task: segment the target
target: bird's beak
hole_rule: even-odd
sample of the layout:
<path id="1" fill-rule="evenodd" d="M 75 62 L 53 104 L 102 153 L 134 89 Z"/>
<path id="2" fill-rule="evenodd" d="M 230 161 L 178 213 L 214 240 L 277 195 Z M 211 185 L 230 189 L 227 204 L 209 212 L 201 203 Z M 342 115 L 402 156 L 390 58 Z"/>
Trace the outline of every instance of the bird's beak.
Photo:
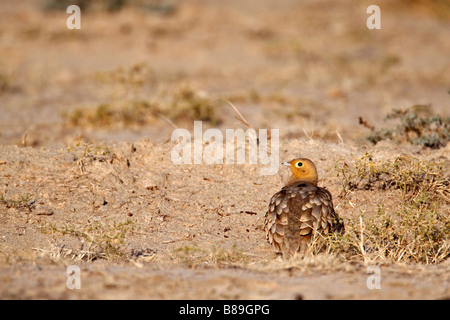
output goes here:
<path id="1" fill-rule="evenodd" d="M 290 166 L 290 163 L 286 161 L 282 163 L 282 164 L 286 166 Z"/>

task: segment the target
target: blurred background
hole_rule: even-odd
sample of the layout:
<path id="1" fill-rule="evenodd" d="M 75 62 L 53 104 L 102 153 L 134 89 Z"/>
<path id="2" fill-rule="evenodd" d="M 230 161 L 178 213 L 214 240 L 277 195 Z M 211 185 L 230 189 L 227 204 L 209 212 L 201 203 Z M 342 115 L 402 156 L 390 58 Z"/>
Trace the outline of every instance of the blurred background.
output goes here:
<path id="1" fill-rule="evenodd" d="M 253 128 L 279 128 L 281 138 L 310 138 L 359 145 L 372 143 L 392 136 L 400 125 L 422 126 L 439 134 L 431 144 L 448 142 L 450 107 L 450 0 L 416 0 L 376 1 L 381 10 L 381 30 L 369 30 L 366 25 L 368 7 L 374 1 L 288 0 L 275 1 L 263 0 L 200 0 L 196 1 L 156 0 L 77 0 L 68 1 L 46 0 L 1 0 L 0 5 L 0 144 L 43 146 L 69 143 L 78 137 L 88 140 L 117 141 L 135 141 L 146 137 L 155 142 L 167 141 L 176 127 L 192 129 L 194 120 L 204 120 L 204 127 L 231 128 L 245 128 L 245 124 L 236 119 L 236 113 L 225 101 L 232 101 Z M 66 10 L 72 3 L 81 7 L 81 30 L 70 30 L 65 26 L 69 15 Z"/>

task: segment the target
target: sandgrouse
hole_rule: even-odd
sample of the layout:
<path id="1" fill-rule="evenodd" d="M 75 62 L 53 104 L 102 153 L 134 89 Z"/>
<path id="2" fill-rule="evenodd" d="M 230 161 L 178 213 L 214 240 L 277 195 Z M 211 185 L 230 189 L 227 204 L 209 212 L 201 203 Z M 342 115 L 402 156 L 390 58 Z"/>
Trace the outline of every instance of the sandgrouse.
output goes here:
<path id="1" fill-rule="evenodd" d="M 282 164 L 290 166 L 292 175 L 287 185 L 280 191 L 271 198 L 268 210 L 265 216 L 265 229 L 267 238 L 277 251 L 288 257 L 297 252 L 304 252 L 308 244 L 316 233 L 327 234 L 333 232 L 344 232 L 344 226 L 343 222 L 336 213 L 333 208 L 331 192 L 317 186 L 318 180 L 317 170 L 314 164 L 310 159 L 298 158 Z"/>

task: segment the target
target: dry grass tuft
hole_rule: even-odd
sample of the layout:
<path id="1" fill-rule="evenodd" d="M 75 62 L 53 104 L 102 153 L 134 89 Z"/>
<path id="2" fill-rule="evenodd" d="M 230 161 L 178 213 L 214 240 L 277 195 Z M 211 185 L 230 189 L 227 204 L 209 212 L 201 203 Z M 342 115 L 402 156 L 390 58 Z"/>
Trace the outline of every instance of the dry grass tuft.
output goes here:
<path id="1" fill-rule="evenodd" d="M 98 255 L 92 250 L 96 247 L 92 243 L 88 243 L 82 242 L 80 248 L 76 249 L 68 248 L 65 244 L 61 244 L 54 240 L 50 244 L 49 249 L 34 248 L 35 251 L 40 252 L 41 256 L 48 257 L 52 261 L 56 262 L 65 261 L 93 261 Z"/>
<path id="2" fill-rule="evenodd" d="M 209 97 L 205 92 L 193 89 L 186 85 L 182 85 L 174 92 L 170 94 L 169 98 L 163 96 L 153 101 L 134 99 L 121 101 L 117 101 L 113 103 L 103 103 L 93 108 L 77 108 L 70 112 L 61 113 L 62 118 L 71 126 L 90 127 L 109 127 L 120 128 L 129 127 L 130 125 L 141 126 L 153 123 L 160 118 L 176 121 L 180 120 L 191 121 L 198 120 L 207 121 L 214 125 L 220 122 L 217 113 L 218 103 Z"/>
<path id="3" fill-rule="evenodd" d="M 336 167 L 338 177 L 341 181 L 342 188 L 340 196 L 345 197 L 351 190 L 376 190 L 399 189 L 403 191 L 406 196 L 410 196 L 413 200 L 418 193 L 426 192 L 432 201 L 441 196 L 445 201 L 450 201 L 448 190 L 450 183 L 446 170 L 448 165 L 446 161 L 442 160 L 430 161 L 423 161 L 411 156 L 401 156 L 397 157 L 392 160 L 380 161 L 376 161 L 371 153 L 367 152 L 360 158 L 355 160 L 355 164 L 354 168 L 350 168 L 348 164 L 340 161 L 340 165 Z"/>
<path id="4" fill-rule="evenodd" d="M 86 224 L 82 225 L 70 225 L 66 224 L 61 226 L 53 224 L 47 224 L 41 227 L 41 232 L 48 234 L 49 233 L 53 235 L 58 234 L 72 236 L 80 240 L 81 244 L 80 248 L 67 248 L 64 246 L 53 245 L 49 251 L 50 257 L 60 257 L 86 261 L 91 261 L 99 259 L 105 259 L 109 261 L 119 261 L 127 258 L 125 242 L 127 234 L 134 229 L 134 223 L 128 219 L 123 222 L 106 223 L 99 221 L 90 221 Z"/>
<path id="5" fill-rule="evenodd" d="M 85 142 L 81 136 L 79 136 L 74 139 L 74 144 L 66 147 L 68 152 L 73 152 L 75 157 L 76 163 L 76 168 L 82 173 L 84 172 L 87 164 L 92 162 L 96 160 L 100 161 L 104 161 L 108 160 L 112 162 L 112 160 L 115 156 L 107 146 L 102 144 L 98 144 L 92 141 Z"/>
<path id="6" fill-rule="evenodd" d="M 125 127 L 131 124 L 138 125 L 143 125 L 149 122 L 154 117 L 158 107 L 145 101 L 132 100 L 119 103 L 103 103 L 93 108 L 75 108 L 72 112 L 64 113 L 61 115 L 70 125 L 74 126 L 89 127 L 89 126 L 96 127 Z"/>
<path id="7" fill-rule="evenodd" d="M 34 207 L 35 201 L 32 196 L 28 194 L 19 196 L 14 198 L 6 198 L 4 194 L 0 194 L 0 204 L 2 204 L 6 206 L 6 208 L 26 209 L 30 210 Z"/>
<path id="8" fill-rule="evenodd" d="M 355 167 L 351 169 L 346 163 L 337 168 L 338 176 L 341 180 L 342 186 L 341 197 L 346 197 L 351 190 L 377 190 L 400 189 L 400 203 L 397 208 L 391 211 L 386 210 L 383 202 L 378 204 L 376 218 L 366 218 L 362 214 L 358 223 L 346 220 L 346 232 L 342 237 L 331 235 L 325 242 L 335 251 L 372 261 L 393 262 L 416 262 L 430 264 L 440 263 L 448 258 L 450 254 L 450 219 L 448 208 L 450 201 L 449 193 L 450 179 L 446 176 L 445 161 L 423 161 L 410 156 L 397 157 L 393 160 L 375 161 L 371 154 L 367 153 L 362 157 L 356 160 Z"/>
<path id="9" fill-rule="evenodd" d="M 173 93 L 169 103 L 161 107 L 160 112 L 166 117 L 177 120 L 182 119 L 209 121 L 213 125 L 218 123 L 219 121 L 216 110 L 218 106 L 217 102 L 213 102 L 204 91 L 195 90 L 187 85 L 182 85 L 177 91 Z"/>

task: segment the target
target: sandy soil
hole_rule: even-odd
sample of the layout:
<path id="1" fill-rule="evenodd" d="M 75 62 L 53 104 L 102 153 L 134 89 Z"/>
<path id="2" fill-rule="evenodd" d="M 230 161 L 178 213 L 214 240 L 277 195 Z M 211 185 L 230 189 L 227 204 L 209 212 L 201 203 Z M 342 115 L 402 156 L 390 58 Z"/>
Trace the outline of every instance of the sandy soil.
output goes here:
<path id="1" fill-rule="evenodd" d="M 63 116 L 75 110 L 94 110 L 97 105 L 170 99 L 170 95 L 186 85 L 216 104 L 216 123 L 204 121 L 204 128 L 246 128 L 223 99 L 231 100 L 254 128 L 280 129 L 279 162 L 302 156 L 314 159 L 322 182 L 334 196 L 335 208 L 344 219 L 356 220 L 361 213 L 374 217 L 381 202 L 388 208 L 398 204 L 398 190 L 356 190 L 348 200 L 337 196 L 342 188 L 334 167 L 343 162 L 351 163 L 368 151 L 381 160 L 404 154 L 423 160 L 450 160 L 450 146 L 434 150 L 404 143 L 384 141 L 374 146 L 365 139 L 369 129 L 357 124 L 359 116 L 376 126 L 384 126 L 383 117 L 394 108 L 428 105 L 427 113 L 449 116 L 449 13 L 417 2 L 394 6 L 382 1 L 382 30 L 367 30 L 366 23 L 368 2 L 296 1 L 252 1 L 151 2 L 168 5 L 169 13 L 154 7 L 129 6 L 112 14 L 100 9 L 82 13 L 82 30 L 67 30 L 65 11 L 46 11 L 38 1 L 1 1 L 0 6 L 0 195 L 0 299 L 11 299 L 435 299 L 450 298 L 450 266 L 448 260 L 436 265 L 366 261 L 345 262 L 329 255 L 286 261 L 275 255 L 265 239 L 261 224 L 271 195 L 278 191 L 289 176 L 285 167 L 269 177 L 259 174 L 263 164 L 197 165 L 174 165 L 170 154 L 176 143 L 169 141 L 175 126 L 192 130 L 194 118 L 148 117 L 143 123 L 73 124 Z M 66 268 L 70 265 L 80 266 L 82 289 L 68 290 Z M 381 269 L 381 289 L 369 290 L 367 267 L 373 263 Z M 133 66 L 144 66 L 133 74 Z"/>

